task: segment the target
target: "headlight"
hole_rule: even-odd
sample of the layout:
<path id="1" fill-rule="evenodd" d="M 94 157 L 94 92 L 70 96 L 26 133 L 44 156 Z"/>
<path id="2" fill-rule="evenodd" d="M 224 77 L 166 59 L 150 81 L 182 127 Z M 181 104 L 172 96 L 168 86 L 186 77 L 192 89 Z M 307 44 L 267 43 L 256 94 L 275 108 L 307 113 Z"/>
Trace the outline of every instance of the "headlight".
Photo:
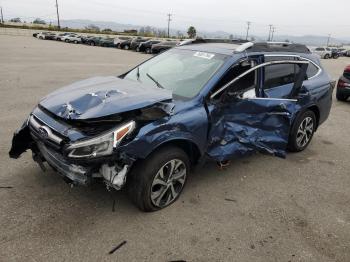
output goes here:
<path id="1" fill-rule="evenodd" d="M 112 154 L 113 149 L 117 147 L 125 136 L 129 134 L 134 130 L 136 122 L 132 121 L 118 128 L 100 136 L 94 138 L 79 142 L 74 143 L 66 149 L 71 152 L 67 155 L 72 158 L 77 158 L 96 157 L 108 155 Z"/>

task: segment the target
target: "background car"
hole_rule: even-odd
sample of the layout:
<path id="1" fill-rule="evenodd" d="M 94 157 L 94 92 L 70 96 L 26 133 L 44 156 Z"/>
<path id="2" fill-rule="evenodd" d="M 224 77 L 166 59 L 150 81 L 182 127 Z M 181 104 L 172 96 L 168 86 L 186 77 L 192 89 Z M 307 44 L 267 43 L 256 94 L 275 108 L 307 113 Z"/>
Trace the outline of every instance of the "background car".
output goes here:
<path id="1" fill-rule="evenodd" d="M 338 49 L 340 56 L 345 56 L 345 55 L 347 51 L 345 48 L 340 48 Z"/>
<path id="2" fill-rule="evenodd" d="M 45 40 L 56 40 L 56 36 L 57 37 L 56 33 L 49 33 L 45 35 Z"/>
<path id="3" fill-rule="evenodd" d="M 103 38 L 101 37 L 90 37 L 92 38 L 88 38 L 85 43 L 86 44 L 93 46 L 100 45 L 100 43 Z"/>
<path id="4" fill-rule="evenodd" d="M 56 36 L 56 40 L 58 41 L 62 41 L 62 38 L 67 35 L 72 34 L 67 32 L 65 33 L 61 33 Z"/>
<path id="5" fill-rule="evenodd" d="M 122 37 L 118 37 L 114 38 L 114 43 L 115 47 L 119 48 L 119 45 L 123 42 L 128 40 L 132 38 L 131 37 L 127 37 L 121 36 Z"/>
<path id="6" fill-rule="evenodd" d="M 324 59 L 328 59 L 332 57 L 332 50 L 330 48 L 324 47 L 318 47 L 314 49 L 313 52 L 314 53 L 318 55 L 322 58 Z"/>
<path id="7" fill-rule="evenodd" d="M 61 42 L 62 41 L 69 43 L 73 43 L 77 44 L 82 42 L 81 37 L 79 35 L 73 34 L 68 34 L 70 35 L 66 35 L 61 38 Z"/>
<path id="8" fill-rule="evenodd" d="M 136 49 L 137 52 L 144 52 L 150 54 L 151 52 L 152 45 L 157 44 L 161 42 L 160 40 L 148 40 L 148 41 L 140 43 L 138 47 Z"/>
<path id="9" fill-rule="evenodd" d="M 350 65 L 348 65 L 345 69 L 342 76 L 339 78 L 337 86 L 336 96 L 337 100 L 342 101 L 346 101 L 350 96 Z"/>
<path id="10" fill-rule="evenodd" d="M 175 47 L 178 43 L 177 41 L 165 41 L 157 44 L 152 45 L 151 49 L 151 53 L 157 54 L 158 53 L 162 52 L 171 48 Z"/>
<path id="11" fill-rule="evenodd" d="M 95 36 L 81 36 L 82 44 L 86 44 L 88 40 L 94 37 Z"/>
<path id="12" fill-rule="evenodd" d="M 335 48 L 331 48 L 331 57 L 335 59 L 339 58 L 341 55 L 341 51 L 339 49 Z"/>
<path id="13" fill-rule="evenodd" d="M 50 33 L 48 32 L 41 32 L 39 33 L 35 36 L 39 39 L 45 40 L 47 35 Z"/>
<path id="14" fill-rule="evenodd" d="M 100 40 L 99 45 L 103 47 L 115 47 L 114 40 L 114 38 L 104 38 Z"/>
<path id="15" fill-rule="evenodd" d="M 132 38 L 128 38 L 130 39 L 125 40 L 120 43 L 119 44 L 118 48 L 127 50 L 130 49 L 131 44 L 132 40 Z"/>
<path id="16" fill-rule="evenodd" d="M 130 45 L 130 49 L 135 50 L 136 50 L 140 43 L 148 41 L 148 39 L 141 38 L 137 37 L 138 38 L 134 38 L 131 42 Z"/>

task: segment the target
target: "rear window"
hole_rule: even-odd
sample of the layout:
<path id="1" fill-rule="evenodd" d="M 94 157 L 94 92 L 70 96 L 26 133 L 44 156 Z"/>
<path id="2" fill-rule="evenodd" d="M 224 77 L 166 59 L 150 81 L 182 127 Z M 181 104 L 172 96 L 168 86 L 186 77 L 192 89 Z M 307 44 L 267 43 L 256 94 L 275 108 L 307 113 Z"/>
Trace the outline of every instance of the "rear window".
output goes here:
<path id="1" fill-rule="evenodd" d="M 315 76 L 319 71 L 319 68 L 314 65 L 314 64 L 310 62 L 308 66 L 307 73 L 307 77 L 308 79 Z"/>

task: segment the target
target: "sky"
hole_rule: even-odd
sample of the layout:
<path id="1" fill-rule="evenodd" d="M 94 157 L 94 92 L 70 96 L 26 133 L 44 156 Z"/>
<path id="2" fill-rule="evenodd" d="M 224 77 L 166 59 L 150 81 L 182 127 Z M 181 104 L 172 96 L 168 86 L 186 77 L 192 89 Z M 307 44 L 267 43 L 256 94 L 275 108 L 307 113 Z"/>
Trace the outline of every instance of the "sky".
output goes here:
<path id="1" fill-rule="evenodd" d="M 162 28 L 167 26 L 167 14 L 172 13 L 171 27 L 175 29 L 184 30 L 191 25 L 195 26 L 198 31 L 223 31 L 237 35 L 246 35 L 247 21 L 251 22 L 250 35 L 268 35 L 270 23 L 276 27 L 276 35 L 293 35 L 297 36 L 308 35 L 330 36 L 340 38 L 350 38 L 350 0 L 337 0 L 333 2 L 316 0 L 183 0 L 137 0 L 127 1 L 105 0 L 58 0 L 61 20 L 74 19 L 86 19 L 100 21 L 111 21 L 125 24 L 148 25 Z M 29 22 L 37 17 L 49 20 L 56 20 L 55 0 L 0 0 L 0 6 L 2 6 L 5 19 L 20 17 Z"/>

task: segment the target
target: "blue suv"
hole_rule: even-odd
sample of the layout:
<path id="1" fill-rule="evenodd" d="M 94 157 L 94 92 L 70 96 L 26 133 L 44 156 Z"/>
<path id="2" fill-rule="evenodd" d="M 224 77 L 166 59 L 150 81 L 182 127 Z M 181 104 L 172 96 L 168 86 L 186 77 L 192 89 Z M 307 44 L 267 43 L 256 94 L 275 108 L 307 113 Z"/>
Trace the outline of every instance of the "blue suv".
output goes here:
<path id="1" fill-rule="evenodd" d="M 331 107 L 334 84 L 315 56 L 304 45 L 284 43 L 247 43 L 242 44 L 218 43 L 196 43 L 176 47 L 146 61 L 121 76 L 97 77 L 77 82 L 56 91 L 42 99 L 19 130 L 14 135 L 9 156 L 16 159 L 29 148 L 32 152 L 34 161 L 45 171 L 45 161 L 70 184 L 88 185 L 100 180 L 109 188 L 118 190 L 125 187 L 134 203 L 143 211 L 155 211 L 168 206 L 176 201 L 185 186 L 191 167 L 208 159 L 223 163 L 230 159 L 244 157 L 258 152 L 285 158 L 287 150 L 296 152 L 304 150 L 310 142 L 315 131 L 328 117 Z"/>

